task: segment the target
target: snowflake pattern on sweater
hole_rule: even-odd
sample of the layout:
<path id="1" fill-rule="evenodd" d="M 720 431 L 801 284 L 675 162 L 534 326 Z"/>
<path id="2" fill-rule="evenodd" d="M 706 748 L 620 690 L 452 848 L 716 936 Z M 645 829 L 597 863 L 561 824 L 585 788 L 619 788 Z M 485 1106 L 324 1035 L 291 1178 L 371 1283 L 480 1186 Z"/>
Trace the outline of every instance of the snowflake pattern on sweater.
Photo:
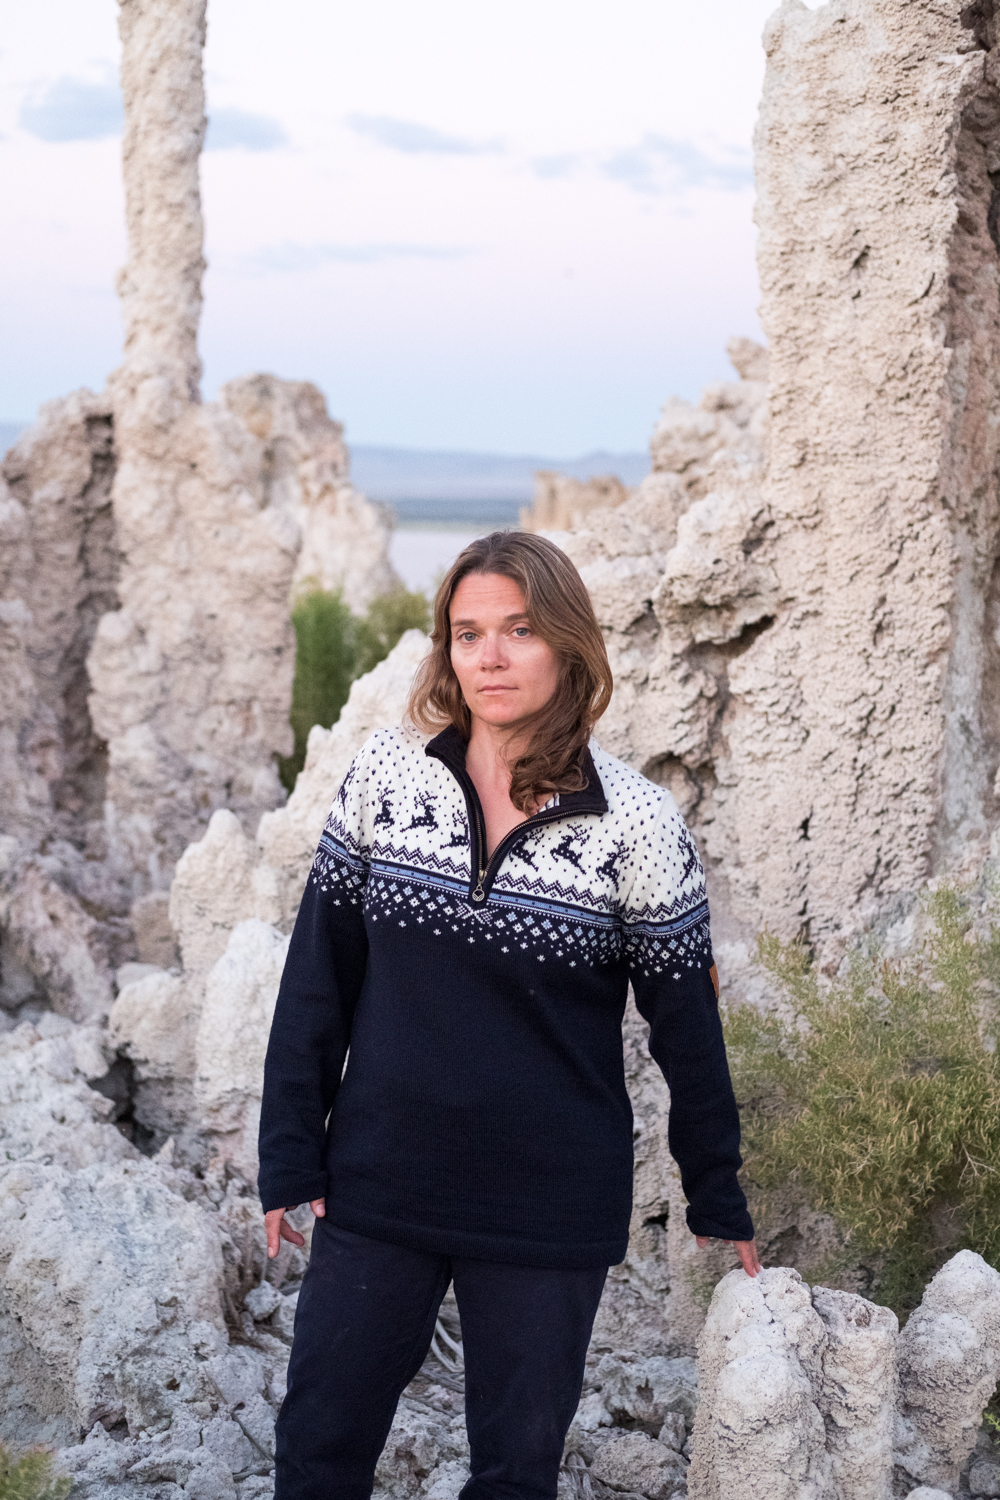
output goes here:
<path id="1" fill-rule="evenodd" d="M 591 755 L 611 815 L 551 822 L 527 831 L 500 868 L 485 908 L 472 904 L 471 842 L 467 830 L 456 840 L 456 825 L 463 813 L 461 789 L 445 765 L 425 755 L 427 739 L 400 729 L 374 734 L 354 762 L 327 821 L 310 877 L 324 892 L 338 886 L 344 900 L 363 901 L 375 920 L 428 924 L 435 934 L 460 933 L 469 944 L 497 942 L 504 953 L 513 945 L 539 962 L 562 961 L 569 967 L 615 962 L 624 954 L 648 976 L 665 974 L 679 981 L 688 970 L 712 965 L 704 875 L 699 855 L 669 793 L 592 744 Z"/>

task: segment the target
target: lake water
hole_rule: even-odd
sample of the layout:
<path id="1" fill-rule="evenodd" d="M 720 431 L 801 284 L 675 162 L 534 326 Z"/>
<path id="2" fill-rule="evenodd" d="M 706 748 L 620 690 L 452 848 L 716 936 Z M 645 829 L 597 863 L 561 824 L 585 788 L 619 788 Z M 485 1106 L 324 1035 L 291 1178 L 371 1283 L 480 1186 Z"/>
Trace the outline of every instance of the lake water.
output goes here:
<path id="1" fill-rule="evenodd" d="M 456 530 L 440 528 L 398 529 L 394 531 L 390 545 L 390 560 L 409 590 L 421 590 L 432 598 L 440 579 L 463 548 L 478 537 L 486 534 L 494 526 L 484 526 L 477 530 L 470 529 Z"/>

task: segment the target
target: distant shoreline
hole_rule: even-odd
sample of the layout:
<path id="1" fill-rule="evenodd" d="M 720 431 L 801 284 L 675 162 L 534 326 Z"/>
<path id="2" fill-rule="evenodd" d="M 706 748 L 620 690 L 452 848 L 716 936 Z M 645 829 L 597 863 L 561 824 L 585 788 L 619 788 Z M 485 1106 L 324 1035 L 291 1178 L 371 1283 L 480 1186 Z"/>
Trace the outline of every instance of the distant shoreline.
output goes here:
<path id="1" fill-rule="evenodd" d="M 616 475 L 627 486 L 635 486 L 651 469 L 648 453 L 616 453 L 597 451 L 573 458 L 391 448 L 361 444 L 350 446 L 353 483 L 371 499 L 413 512 L 420 501 L 439 508 L 448 504 L 498 507 L 497 516 L 509 516 L 512 525 L 517 522 L 517 508 L 533 501 L 535 473 L 540 470 L 554 471 L 583 480 L 599 475 Z M 468 517 L 478 519 L 487 513 L 467 511 Z"/>
<path id="2" fill-rule="evenodd" d="M 649 459 L 646 453 L 616 453 L 597 451 L 575 458 L 555 458 L 529 454 L 515 455 L 463 451 L 410 449 L 366 444 L 350 445 L 352 482 L 370 500 L 389 509 L 399 530 L 465 531 L 518 526 L 521 507 L 531 505 L 534 493 L 534 476 L 537 470 L 554 471 L 583 480 L 599 475 L 616 475 L 627 486 L 635 486 L 649 471 Z M 6 452 L 31 423 L 0 421 L 0 452 Z"/>
<path id="3" fill-rule="evenodd" d="M 480 522 L 457 519 L 453 521 L 396 521 L 393 527 L 394 533 L 456 535 L 464 535 L 472 531 L 477 535 L 487 534 L 491 530 L 502 531 L 518 529 L 519 523 L 505 520 L 488 519 Z"/>
<path id="4" fill-rule="evenodd" d="M 453 530 L 467 530 L 471 527 L 488 527 L 508 528 L 519 526 L 521 505 L 529 503 L 493 498 L 409 498 L 386 501 L 367 495 L 392 515 L 396 529 Z"/>

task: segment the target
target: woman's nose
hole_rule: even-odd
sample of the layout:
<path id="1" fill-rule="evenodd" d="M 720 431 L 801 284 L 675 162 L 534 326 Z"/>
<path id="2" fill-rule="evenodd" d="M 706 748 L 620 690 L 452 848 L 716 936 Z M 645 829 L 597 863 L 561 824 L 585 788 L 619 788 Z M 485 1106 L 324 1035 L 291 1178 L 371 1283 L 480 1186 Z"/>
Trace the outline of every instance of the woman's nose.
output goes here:
<path id="1" fill-rule="evenodd" d="M 481 661 L 482 666 L 488 668 L 502 667 L 506 665 L 506 654 L 502 637 L 494 637 L 487 635 L 484 639 Z"/>

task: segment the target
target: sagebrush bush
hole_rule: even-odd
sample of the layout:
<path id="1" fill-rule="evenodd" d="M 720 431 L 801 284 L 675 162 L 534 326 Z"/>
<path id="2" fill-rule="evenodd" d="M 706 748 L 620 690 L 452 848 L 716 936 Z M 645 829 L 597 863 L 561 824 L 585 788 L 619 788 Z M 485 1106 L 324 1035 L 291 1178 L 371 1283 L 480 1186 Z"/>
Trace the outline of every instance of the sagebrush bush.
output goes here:
<path id="1" fill-rule="evenodd" d="M 309 731 L 316 723 L 328 728 L 336 721 L 346 701 L 353 681 L 386 657 L 407 629 L 429 627 L 429 605 L 424 595 L 401 588 L 374 600 L 364 618 L 352 615 L 340 593 L 314 589 L 301 595 L 291 613 L 296 636 L 296 659 L 290 720 L 294 736 L 294 753 L 278 763 L 282 782 L 290 792 L 304 763 Z"/>
<path id="2" fill-rule="evenodd" d="M 759 940 L 758 959 L 779 980 L 797 1015 L 788 1020 L 745 1006 L 731 1013 L 725 1028 L 744 1126 L 745 1173 L 751 1198 L 790 1182 L 799 1184 L 816 1207 L 829 1213 L 848 1238 L 852 1254 L 870 1256 L 879 1268 L 869 1295 L 904 1313 L 920 1299 L 925 1282 L 948 1256 L 967 1246 L 1000 1268 L 1000 1062 L 996 1050 L 996 1000 L 1000 978 L 1000 927 L 973 920 L 967 896 L 955 889 L 942 889 L 928 898 L 929 933 L 917 952 L 902 962 L 886 962 L 875 949 L 852 955 L 840 978 L 822 983 L 806 949 L 765 935 Z"/>
<path id="3" fill-rule="evenodd" d="M 66 1477 L 53 1476 L 53 1459 L 51 1453 L 40 1449 L 30 1450 L 16 1459 L 8 1449 L 0 1443 L 0 1500 L 64 1500 L 72 1488 L 73 1481 Z"/>

